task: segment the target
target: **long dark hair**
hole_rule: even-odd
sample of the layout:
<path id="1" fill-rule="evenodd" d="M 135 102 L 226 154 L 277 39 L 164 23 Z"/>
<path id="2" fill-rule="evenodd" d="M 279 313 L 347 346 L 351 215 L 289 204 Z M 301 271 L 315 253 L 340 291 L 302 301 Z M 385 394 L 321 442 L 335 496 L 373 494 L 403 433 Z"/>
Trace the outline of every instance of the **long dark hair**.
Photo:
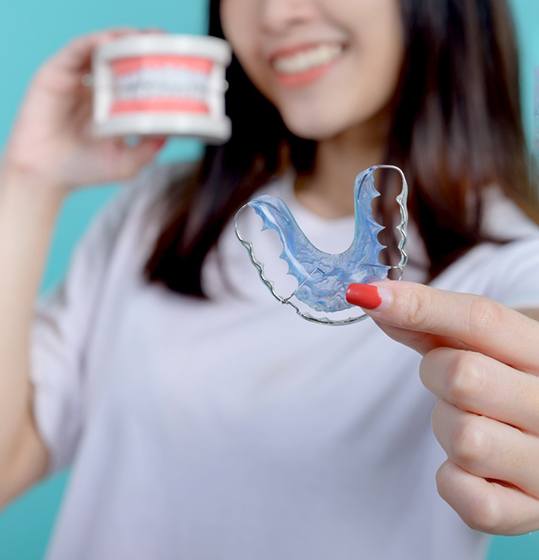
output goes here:
<path id="1" fill-rule="evenodd" d="M 518 53 L 510 10 L 505 0 L 400 0 L 405 37 L 405 55 L 395 96 L 385 162 L 400 166 L 407 176 L 410 188 L 409 209 L 424 242 L 429 259 L 428 278 L 433 278 L 484 238 L 480 230 L 482 189 L 495 183 L 532 217 L 536 207 L 527 148 L 521 118 Z M 225 145 L 206 147 L 204 155 L 194 172 L 171 182 L 162 196 L 163 224 L 144 271 L 148 282 L 160 282 L 176 293 L 202 296 L 201 271 L 204 259 L 237 209 L 258 189 L 290 163 L 300 174 L 312 171 L 316 154 L 316 142 L 298 138 L 288 131 L 275 107 L 261 95 L 243 71 L 234 56 L 227 74 L 226 110 L 233 123 L 233 135 Z M 209 35 L 223 37 L 219 0 L 210 0 Z M 379 205 L 380 223 L 392 223 L 394 209 Z"/>

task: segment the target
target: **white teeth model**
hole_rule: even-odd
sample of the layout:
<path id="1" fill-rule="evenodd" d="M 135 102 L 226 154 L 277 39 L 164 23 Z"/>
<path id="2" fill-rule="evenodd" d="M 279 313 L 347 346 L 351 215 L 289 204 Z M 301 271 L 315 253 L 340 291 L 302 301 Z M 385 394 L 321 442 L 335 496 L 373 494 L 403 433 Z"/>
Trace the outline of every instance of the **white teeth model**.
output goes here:
<path id="1" fill-rule="evenodd" d="M 226 70 L 232 58 L 231 46 L 221 38 L 173 34 L 145 36 L 135 34 L 101 46 L 92 54 L 92 113 L 91 132 L 98 137 L 128 136 L 133 135 L 144 137 L 150 135 L 187 137 L 200 139 L 206 144 L 222 144 L 229 139 L 231 132 L 231 121 L 225 114 Z"/>
<path id="2" fill-rule="evenodd" d="M 292 74 L 306 71 L 312 68 L 328 63 L 339 56 L 343 49 L 342 45 L 331 45 L 325 44 L 296 54 L 278 58 L 274 60 L 273 65 L 275 69 L 279 72 L 287 74 Z"/>

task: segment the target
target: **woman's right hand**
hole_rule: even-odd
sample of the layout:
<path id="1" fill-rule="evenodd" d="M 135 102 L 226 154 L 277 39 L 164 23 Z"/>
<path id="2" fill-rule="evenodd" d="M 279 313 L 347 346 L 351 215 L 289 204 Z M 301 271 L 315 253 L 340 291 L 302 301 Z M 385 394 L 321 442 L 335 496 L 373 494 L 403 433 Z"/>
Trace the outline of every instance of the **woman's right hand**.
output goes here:
<path id="1" fill-rule="evenodd" d="M 84 36 L 76 39 L 44 63 L 34 76 L 16 120 L 3 157 L 3 164 L 5 169 L 31 178 L 33 183 L 47 185 L 67 192 L 79 186 L 112 182 L 130 178 L 152 160 L 164 143 L 164 138 L 145 138 L 136 146 L 129 146 L 120 138 L 97 138 L 91 132 L 92 106 L 92 89 L 83 83 L 84 76 L 90 72 L 92 55 L 96 47 L 123 36 L 142 33 L 135 29 L 114 29 Z"/>

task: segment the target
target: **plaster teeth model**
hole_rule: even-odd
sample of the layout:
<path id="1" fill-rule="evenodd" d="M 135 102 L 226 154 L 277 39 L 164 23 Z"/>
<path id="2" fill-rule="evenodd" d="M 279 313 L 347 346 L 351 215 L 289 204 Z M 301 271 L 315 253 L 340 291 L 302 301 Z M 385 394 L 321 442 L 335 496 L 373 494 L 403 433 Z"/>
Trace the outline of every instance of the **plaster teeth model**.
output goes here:
<path id="1" fill-rule="evenodd" d="M 98 136 L 149 135 L 166 135 L 195 137 L 210 143 L 223 143 L 230 137 L 231 125 L 225 114 L 224 94 L 226 89 L 225 70 L 231 59 L 231 49 L 226 41 L 212 37 L 181 35 L 143 34 L 124 38 L 108 43 L 97 50 L 93 59 L 93 82 L 94 92 L 93 125 L 94 131 Z"/>

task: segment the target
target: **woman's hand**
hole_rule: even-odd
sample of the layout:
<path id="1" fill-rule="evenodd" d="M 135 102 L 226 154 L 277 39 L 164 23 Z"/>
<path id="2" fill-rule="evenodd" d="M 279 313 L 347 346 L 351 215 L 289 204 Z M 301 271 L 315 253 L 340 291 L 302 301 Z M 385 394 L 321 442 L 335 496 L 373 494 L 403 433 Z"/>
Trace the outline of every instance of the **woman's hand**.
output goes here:
<path id="1" fill-rule="evenodd" d="M 439 493 L 459 514 L 470 527 L 487 533 L 513 535 L 539 530 L 539 322 L 483 297 L 447 292 L 412 283 L 387 281 L 368 285 L 351 285 L 347 294 L 348 301 L 361 306 L 390 337 L 411 347 L 423 354 L 420 371 L 422 381 L 439 399 L 433 411 L 432 422 L 435 435 L 448 457 L 437 472 L 436 480 Z"/>
<path id="2" fill-rule="evenodd" d="M 143 166 L 151 161 L 164 142 L 163 138 L 145 139 L 135 147 L 128 146 L 119 138 L 96 139 L 91 132 L 92 102 L 92 89 L 83 83 L 84 76 L 90 72 L 92 55 L 97 47 L 116 38 L 141 32 L 134 29 L 116 29 L 79 37 L 43 64 L 34 77 L 19 112 L 3 158 L 3 166 L 8 170 L 31 177 L 36 184 L 53 185 L 65 190 L 84 185 L 103 183 L 126 179 L 136 174 Z"/>

